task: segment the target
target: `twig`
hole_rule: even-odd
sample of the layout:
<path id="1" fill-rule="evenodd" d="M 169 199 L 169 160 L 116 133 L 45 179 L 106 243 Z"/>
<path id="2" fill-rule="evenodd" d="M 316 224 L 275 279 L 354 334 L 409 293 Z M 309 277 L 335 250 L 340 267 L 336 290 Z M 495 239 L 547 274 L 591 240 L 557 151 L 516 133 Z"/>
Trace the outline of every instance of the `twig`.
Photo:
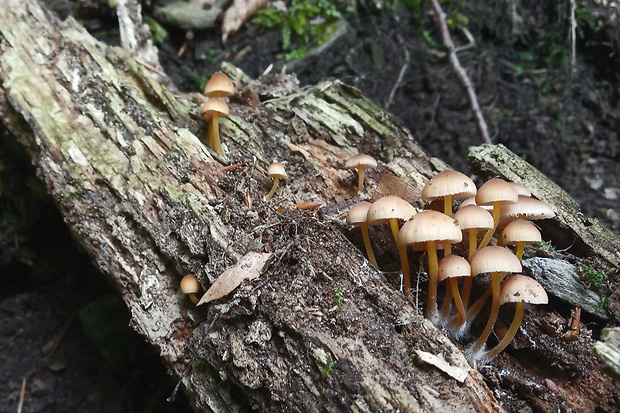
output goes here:
<path id="1" fill-rule="evenodd" d="M 22 380 L 22 384 L 19 401 L 17 408 L 17 413 L 21 413 L 22 412 L 25 395 L 26 386 L 27 378 L 28 374 L 24 375 Z"/>
<path id="2" fill-rule="evenodd" d="M 397 34 L 397 38 L 400 44 L 403 45 L 403 49 L 405 58 L 405 61 L 402 66 L 398 77 L 389 95 L 388 100 L 385 106 L 387 110 L 391 106 L 396 90 L 399 88 L 410 62 L 410 55 L 408 51 L 405 43 L 401 36 Z"/>
<path id="3" fill-rule="evenodd" d="M 577 27 L 575 14 L 576 8 L 576 4 L 575 0 L 569 0 L 570 4 L 570 12 L 571 34 L 571 76 L 576 73 L 577 69 L 576 68 L 576 25 Z"/>
<path id="4" fill-rule="evenodd" d="M 431 0 L 438 22 L 444 46 L 448 49 L 448 55 L 451 66 L 456 73 L 467 93 L 471 108 L 475 115 L 480 133 L 484 142 L 490 144 L 492 141 L 489 135 L 487 125 L 481 110 L 472 84 L 470 79 L 458 60 L 454 44 L 451 38 L 446 21 L 446 15 L 439 3 L 439 0 Z"/>

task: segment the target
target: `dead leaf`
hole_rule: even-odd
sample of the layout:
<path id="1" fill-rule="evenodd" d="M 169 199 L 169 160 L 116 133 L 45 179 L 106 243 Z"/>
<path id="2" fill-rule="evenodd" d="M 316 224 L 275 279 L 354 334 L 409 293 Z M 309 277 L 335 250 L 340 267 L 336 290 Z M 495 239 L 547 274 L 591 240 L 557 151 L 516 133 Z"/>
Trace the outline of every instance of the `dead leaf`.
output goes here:
<path id="1" fill-rule="evenodd" d="M 257 278 L 271 262 L 273 253 L 265 253 L 250 251 L 233 266 L 224 271 L 205 293 L 198 303 L 198 306 L 204 304 L 227 295 L 240 285 L 244 280 Z"/>
<path id="2" fill-rule="evenodd" d="M 222 42 L 225 44 L 228 37 L 236 33 L 247 20 L 258 10 L 265 7 L 267 3 L 267 0 L 234 0 L 233 4 L 225 11 L 222 24 Z"/>
<path id="3" fill-rule="evenodd" d="M 434 355 L 431 353 L 419 350 L 415 350 L 418 357 L 423 361 L 436 367 L 444 372 L 461 383 L 463 383 L 467 377 L 469 369 L 465 369 L 451 365 L 444 359 L 442 354 Z"/>

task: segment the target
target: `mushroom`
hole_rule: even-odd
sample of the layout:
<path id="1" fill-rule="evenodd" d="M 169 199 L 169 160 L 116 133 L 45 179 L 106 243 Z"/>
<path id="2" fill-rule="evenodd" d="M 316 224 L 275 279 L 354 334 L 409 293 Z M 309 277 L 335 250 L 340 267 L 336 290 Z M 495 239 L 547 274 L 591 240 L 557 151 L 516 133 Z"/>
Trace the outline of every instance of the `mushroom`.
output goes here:
<path id="1" fill-rule="evenodd" d="M 517 218 L 528 220 L 549 219 L 555 217 L 555 213 L 551 207 L 545 203 L 537 199 L 526 196 L 519 195 L 516 203 L 507 205 L 503 207 L 500 216 L 499 228 L 505 227 L 507 223 Z"/>
<path id="2" fill-rule="evenodd" d="M 519 328 L 523 317 L 525 303 L 534 304 L 548 304 L 548 297 L 543 287 L 534 279 L 521 274 L 515 274 L 507 279 L 501 287 L 500 296 L 500 305 L 510 302 L 516 302 L 514 318 L 508 330 L 498 344 L 484 356 L 489 360 L 495 357 L 506 348 L 515 335 Z"/>
<path id="3" fill-rule="evenodd" d="M 438 261 L 438 282 L 447 279 L 446 290 L 446 297 L 442 309 L 442 316 L 445 320 L 449 315 L 452 299 L 454 302 L 458 313 L 455 319 L 457 325 L 463 325 L 466 318 L 465 309 L 459 292 L 457 278 L 460 277 L 471 277 L 471 269 L 470 265 L 466 259 L 457 255 L 451 254 Z M 447 293 L 451 290 L 451 294 Z"/>
<path id="4" fill-rule="evenodd" d="M 388 195 L 374 202 L 368 211 L 367 220 L 370 225 L 380 225 L 389 222 L 394 239 L 397 246 L 401 263 L 401 267 L 403 272 L 402 281 L 403 292 L 408 296 L 410 288 L 409 265 L 406 252 L 406 246 L 401 246 L 399 242 L 399 231 L 398 220 L 407 221 L 417 213 L 414 207 L 406 201 L 399 197 L 392 195 Z"/>
<path id="5" fill-rule="evenodd" d="M 193 303 L 197 304 L 199 300 L 196 296 L 196 293 L 199 292 L 201 287 L 196 276 L 193 274 L 186 274 L 182 279 L 180 283 L 180 290 L 182 294 L 187 294 Z"/>
<path id="6" fill-rule="evenodd" d="M 524 249 L 524 245 L 527 243 L 540 243 L 542 240 L 540 231 L 532 222 L 521 219 L 517 219 L 512 221 L 504 228 L 500 234 L 500 240 L 503 245 L 515 245 L 516 247 L 515 254 L 519 260 L 522 260 Z"/>
<path id="7" fill-rule="evenodd" d="M 422 198 L 432 200 L 443 199 L 444 203 L 444 213 L 452 217 L 452 199 L 461 199 L 475 196 L 477 191 L 474 183 L 469 177 L 460 172 L 453 170 L 445 170 L 437 174 L 427 182 L 422 191 Z"/>
<path id="8" fill-rule="evenodd" d="M 346 220 L 347 225 L 361 226 L 363 240 L 370 263 L 376 268 L 378 269 L 378 265 L 375 258 L 370 241 L 368 227 L 368 211 L 372 204 L 366 201 L 362 201 L 352 206 L 347 215 Z"/>
<path id="9" fill-rule="evenodd" d="M 491 273 L 492 308 L 486 327 L 479 338 L 473 346 L 472 353 L 475 354 L 482 348 L 493 329 L 494 324 L 498 316 L 500 304 L 500 284 L 503 273 L 517 273 L 522 271 L 522 267 L 518 258 L 507 248 L 496 246 L 488 246 L 479 250 L 474 257 L 471 264 L 471 269 L 472 275 L 477 275 L 481 273 Z"/>
<path id="10" fill-rule="evenodd" d="M 219 136 L 218 119 L 220 117 L 227 117 L 229 113 L 229 108 L 225 102 L 218 98 L 214 97 L 206 101 L 202 106 L 201 110 L 205 120 L 209 122 L 208 136 L 207 139 L 208 146 L 222 156 L 224 155 Z"/>
<path id="11" fill-rule="evenodd" d="M 274 182 L 272 188 L 265 198 L 267 200 L 271 199 L 278 187 L 279 181 L 281 178 L 286 179 L 287 177 L 286 172 L 284 166 L 281 162 L 273 162 L 268 168 L 268 175 L 274 179 Z"/>
<path id="12" fill-rule="evenodd" d="M 454 218 L 459 223 L 459 227 L 464 231 L 468 231 L 469 240 L 468 257 L 468 261 L 471 262 L 477 250 L 477 237 L 478 231 L 483 229 L 490 230 L 494 225 L 493 218 L 490 212 L 483 208 L 473 204 L 461 208 L 454 214 Z M 472 275 L 464 279 L 462 291 L 462 298 L 465 310 L 467 309 L 473 280 Z"/>
<path id="13" fill-rule="evenodd" d="M 522 196 L 531 197 L 532 194 L 530 189 L 523 185 L 519 183 L 513 182 L 508 181 L 508 184 L 512 186 L 512 187 L 519 196 Z"/>
<path id="14" fill-rule="evenodd" d="M 483 184 L 478 190 L 475 198 L 476 204 L 481 206 L 488 205 L 493 205 L 493 211 L 494 227 L 488 230 L 479 247 L 481 249 L 487 246 L 497 227 L 499 220 L 502 205 L 504 205 L 517 202 L 518 196 L 513 187 L 503 180 L 499 178 L 493 178 Z"/>
<path id="15" fill-rule="evenodd" d="M 426 210 L 419 213 L 403 225 L 399 239 L 399 245 L 405 248 L 410 245 L 417 250 L 424 249 L 427 251 L 429 270 L 429 280 L 427 304 L 427 311 L 433 318 L 437 309 L 436 302 L 436 298 L 438 278 L 438 262 L 436 248 L 436 243 L 445 244 L 459 243 L 462 239 L 462 234 L 457 222 L 451 217 L 440 212 L 430 210 Z"/>
<path id="16" fill-rule="evenodd" d="M 208 97 L 216 97 L 218 98 L 232 96 L 234 93 L 234 86 L 231 80 L 225 73 L 221 72 L 215 72 L 211 77 L 205 86 L 204 95 Z"/>
<path id="17" fill-rule="evenodd" d="M 377 166 L 377 161 L 369 155 L 363 154 L 360 153 L 349 158 L 345 163 L 345 169 L 358 169 L 358 193 L 361 193 L 363 190 L 364 174 L 364 170 L 374 168 Z"/>

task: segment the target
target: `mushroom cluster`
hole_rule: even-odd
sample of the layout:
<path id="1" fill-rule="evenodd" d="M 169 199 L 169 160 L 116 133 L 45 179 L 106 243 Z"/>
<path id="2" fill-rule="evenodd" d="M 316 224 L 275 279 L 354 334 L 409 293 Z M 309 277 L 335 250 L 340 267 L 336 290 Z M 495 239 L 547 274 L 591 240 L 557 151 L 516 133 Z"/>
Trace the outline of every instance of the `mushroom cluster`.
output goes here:
<path id="1" fill-rule="evenodd" d="M 491 296 L 490 314 L 484 329 L 468 351 L 471 360 L 488 360 L 503 351 L 517 331 L 523 315 L 524 303 L 546 303 L 546 295 L 543 288 L 533 279 L 520 274 L 522 270 L 521 261 L 525 244 L 541 242 L 540 230 L 529 219 L 553 218 L 554 213 L 547 205 L 531 197 L 531 193 L 524 186 L 493 178 L 477 189 L 470 178 L 457 171 L 444 171 L 429 180 L 421 193 L 424 199 L 443 203 L 442 211 L 428 210 L 418 211 L 410 204 L 401 198 L 391 195 L 378 199 L 374 204 L 364 201 L 354 205 L 347 216 L 347 225 L 362 226 L 364 243 L 370 262 L 378 269 L 370 238 L 368 227 L 389 223 L 398 251 L 403 274 L 401 289 L 409 297 L 411 289 L 407 249 L 426 252 L 428 266 L 428 285 L 426 314 L 437 324 L 446 325 L 456 338 L 464 333 Z M 485 344 L 493 331 L 501 305 L 510 302 L 517 302 L 514 321 L 500 343 L 490 351 L 485 351 Z M 473 277 L 490 273 L 491 283 L 469 309 Z M 437 283 L 446 280 L 446 285 L 441 312 L 437 311 Z M 489 245 L 498 227 L 502 230 L 497 238 L 497 245 Z M 457 212 L 453 214 L 454 200 L 463 199 Z M 478 235 L 481 230 L 487 231 L 479 243 Z M 453 245 L 457 246 L 453 255 Z"/>
<path id="2" fill-rule="evenodd" d="M 216 72 L 209 80 L 206 85 L 204 91 L 204 96 L 210 98 L 202 105 L 201 112 L 204 118 L 209 124 L 207 143 L 209 147 L 223 157 L 224 153 L 219 136 L 218 119 L 229 115 L 229 110 L 228 105 L 220 98 L 232 96 L 235 92 L 233 83 L 227 75 L 221 72 Z"/>

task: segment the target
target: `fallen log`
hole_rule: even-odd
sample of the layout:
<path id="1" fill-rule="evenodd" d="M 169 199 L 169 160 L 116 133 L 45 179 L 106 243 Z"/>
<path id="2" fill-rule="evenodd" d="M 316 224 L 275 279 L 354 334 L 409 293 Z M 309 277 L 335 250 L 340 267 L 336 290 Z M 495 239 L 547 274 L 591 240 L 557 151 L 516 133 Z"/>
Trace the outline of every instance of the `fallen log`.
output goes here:
<path id="1" fill-rule="evenodd" d="M 0 115 L 3 123 L 26 149 L 70 229 L 122 297 L 130 311 L 134 328 L 157 349 L 170 372 L 180 379 L 196 410 L 226 412 L 248 407 L 263 411 L 381 410 L 422 411 L 504 411 L 479 372 L 468 365 L 460 348 L 422 316 L 414 296 L 408 300 L 381 274 L 375 271 L 347 238 L 342 223 L 347 210 L 357 199 L 353 173 L 342 168 L 348 156 L 363 151 L 381 160 L 378 167 L 367 175 L 365 198 L 374 193 L 402 195 L 421 205 L 419 194 L 425 181 L 447 165 L 427 155 L 398 120 L 375 105 L 356 90 L 335 80 L 300 89 L 294 76 L 269 74 L 253 82 L 232 68 L 227 69 L 241 91 L 230 101 L 231 115 L 220 123 L 227 159 L 207 150 L 200 137 L 207 135 L 198 105 L 172 94 L 153 80 L 147 70 L 122 49 L 98 43 L 72 17 L 62 22 L 34 1 L 9 0 L 0 11 Z M 195 308 L 178 291 L 179 280 L 187 273 L 195 273 L 206 289 L 251 251 L 271 255 L 257 279 L 245 281 L 229 295 Z M 285 163 L 289 178 L 270 202 L 262 199 L 272 185 L 265 171 L 274 159 Z M 416 355 L 429 353 L 444 359 L 459 375 L 423 362 Z M 298 210 L 293 203 L 319 201 L 319 210 Z M 381 245 L 386 261 L 396 259 L 395 249 L 386 243 Z"/>

